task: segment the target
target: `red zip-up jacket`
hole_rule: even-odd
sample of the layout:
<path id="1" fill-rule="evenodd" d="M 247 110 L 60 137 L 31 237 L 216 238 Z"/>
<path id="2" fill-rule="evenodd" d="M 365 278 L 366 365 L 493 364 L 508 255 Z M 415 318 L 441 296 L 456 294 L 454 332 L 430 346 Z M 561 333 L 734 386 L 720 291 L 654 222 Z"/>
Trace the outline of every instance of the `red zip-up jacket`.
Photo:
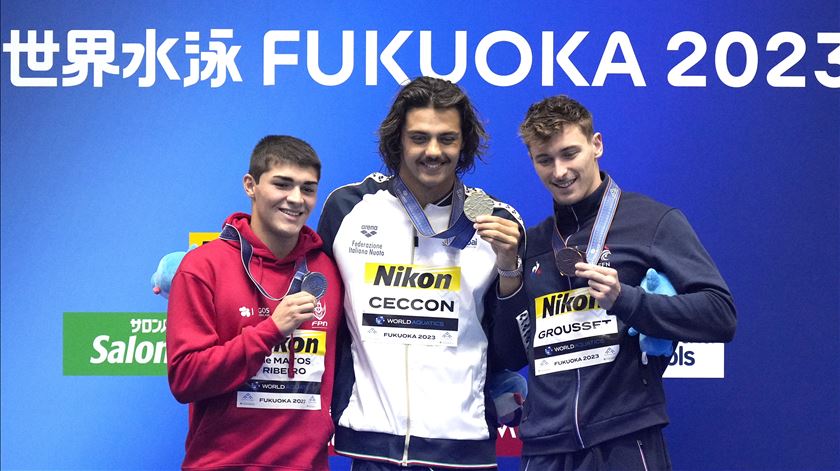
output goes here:
<path id="1" fill-rule="evenodd" d="M 321 251 L 321 238 L 307 226 L 303 228 L 296 246 L 287 257 L 279 261 L 249 228 L 250 216 L 237 212 L 227 219 L 253 247 L 254 253 L 250 263 L 252 275 L 272 297 L 281 298 L 287 291 L 294 276 L 296 262 L 305 256 L 309 271 L 322 273 L 328 280 L 327 292 L 318 302 L 315 319 L 302 324 L 291 336 L 291 343 L 277 328 L 270 316 L 278 302 L 262 296 L 243 269 L 238 241 L 217 239 L 189 252 L 173 278 L 168 307 L 167 344 L 169 385 L 176 399 L 189 405 L 189 429 L 186 440 L 186 454 L 182 467 L 187 470 L 251 469 L 268 470 L 328 470 L 327 445 L 334 430 L 329 415 L 334 376 L 336 335 L 341 319 L 342 284 L 335 263 Z M 289 372 L 289 361 L 294 363 L 294 375 Z"/>

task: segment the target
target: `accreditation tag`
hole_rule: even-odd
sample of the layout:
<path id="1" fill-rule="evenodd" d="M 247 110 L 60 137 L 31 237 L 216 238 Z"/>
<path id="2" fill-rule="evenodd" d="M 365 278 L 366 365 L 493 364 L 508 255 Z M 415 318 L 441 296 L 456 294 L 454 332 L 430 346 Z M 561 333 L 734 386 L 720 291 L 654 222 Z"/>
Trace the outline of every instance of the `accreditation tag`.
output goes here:
<path id="1" fill-rule="evenodd" d="M 313 330 L 296 330 L 290 338 L 285 339 L 283 343 L 275 347 L 265 359 L 257 374 L 239 388 L 237 392 L 237 407 L 248 408 L 321 410 L 321 383 L 325 367 L 326 343 L 326 332 Z M 294 350 L 294 365 L 289 364 L 289 348 Z M 289 378 L 289 368 L 294 368 L 294 376 Z"/>
<path id="2" fill-rule="evenodd" d="M 415 345 L 458 346 L 460 273 L 460 267 L 431 267 L 415 265 L 399 265 L 368 263 L 365 269 L 365 285 L 362 296 L 356 298 L 356 312 L 361 313 L 359 330 L 363 341 Z"/>
<path id="3" fill-rule="evenodd" d="M 535 299 L 536 327 L 534 341 L 534 375 L 540 375 L 581 368 L 614 361 L 619 351 L 619 340 L 617 320 L 615 316 L 607 314 L 588 293 L 588 287 L 549 294 Z"/>

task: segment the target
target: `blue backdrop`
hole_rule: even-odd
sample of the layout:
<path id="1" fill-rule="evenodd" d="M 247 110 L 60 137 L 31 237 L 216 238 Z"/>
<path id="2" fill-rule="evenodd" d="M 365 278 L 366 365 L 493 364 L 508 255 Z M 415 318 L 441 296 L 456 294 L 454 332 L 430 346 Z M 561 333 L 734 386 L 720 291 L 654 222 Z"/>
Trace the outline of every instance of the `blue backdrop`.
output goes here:
<path id="1" fill-rule="evenodd" d="M 550 211 L 550 200 L 535 175 L 515 131 L 529 104 L 551 94 L 568 93 L 592 109 L 606 145 L 601 165 L 628 191 L 642 191 L 685 212 L 734 292 L 740 318 L 736 339 L 726 347 L 726 379 L 669 379 L 666 384 L 672 421 L 666 432 L 675 469 L 840 469 L 840 315 L 838 268 L 840 244 L 840 94 L 836 88 L 840 69 L 838 1 L 712 2 L 332 2 L 302 6 L 295 2 L 57 2 L 2 1 L 2 135 L 2 469 L 175 469 L 181 464 L 188 409 L 173 399 L 163 376 L 64 376 L 62 369 L 62 315 L 66 312 L 161 312 L 166 302 L 150 292 L 149 277 L 162 253 L 186 249 L 188 232 L 217 230 L 229 212 L 251 209 L 240 185 L 252 146 L 265 134 L 293 134 L 309 141 L 324 161 L 320 201 L 334 188 L 381 169 L 374 134 L 399 86 L 388 58 L 379 56 L 401 31 L 412 32 L 391 57 L 408 78 L 422 74 L 421 31 L 431 31 L 431 66 L 446 75 L 456 66 L 456 32 L 466 31 L 465 70 L 459 82 L 474 100 L 493 139 L 485 162 L 464 179 L 515 205 L 529 226 L 540 222 Z M 232 61 L 241 82 L 228 66 L 225 82 L 214 88 L 209 78 L 185 87 L 192 59 L 203 69 L 207 64 L 189 45 L 212 52 L 214 42 L 239 49 Z M 353 71 L 336 85 L 320 84 L 307 69 L 313 38 L 306 31 L 318 32 L 318 64 L 324 74 L 337 74 L 342 66 L 342 31 L 353 31 Z M 136 46 L 147 46 L 147 30 L 155 30 L 157 49 L 168 38 L 178 39 L 164 56 L 179 79 L 170 79 L 161 61 L 153 61 L 155 83 L 141 87 L 147 61 L 162 54 L 137 55 L 140 69 L 128 74 Z M 268 54 L 297 54 L 297 65 L 266 65 L 263 40 L 268 31 L 299 31 L 299 41 L 280 41 Z M 103 47 L 80 86 L 70 86 L 84 48 L 96 44 Z M 53 31 L 56 53 L 36 52 L 47 30 Z M 77 32 L 112 31 L 97 42 L 77 42 Z M 566 43 L 571 51 L 564 69 L 553 59 Z M 696 32 L 685 44 L 668 45 L 682 31 Z M 34 79 L 54 79 L 55 86 L 19 86 Z M 687 76 L 706 76 L 704 86 L 686 87 Z M 264 70 L 275 70 L 275 85 L 264 85 Z M 515 469 L 517 459 L 501 459 L 504 469 Z M 103 68 L 101 86 L 95 86 L 96 68 Z M 346 469 L 346 461 L 334 460 L 336 469 Z M 679 63 L 690 67 L 678 78 Z"/>

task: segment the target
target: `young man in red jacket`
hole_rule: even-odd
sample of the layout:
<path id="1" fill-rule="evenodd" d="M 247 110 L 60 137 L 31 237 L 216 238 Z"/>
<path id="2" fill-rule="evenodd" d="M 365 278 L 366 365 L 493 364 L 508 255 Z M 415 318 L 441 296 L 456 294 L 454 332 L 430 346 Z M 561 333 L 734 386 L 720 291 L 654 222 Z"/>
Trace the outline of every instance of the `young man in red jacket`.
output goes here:
<path id="1" fill-rule="evenodd" d="M 327 443 L 333 432 L 329 412 L 333 385 L 336 331 L 341 321 L 342 284 L 336 266 L 321 250 L 321 238 L 304 224 L 316 202 L 321 163 L 309 144 L 291 136 L 267 136 L 259 142 L 252 154 L 248 174 L 243 177 L 244 190 L 252 202 L 252 214 L 236 213 L 227 218 L 220 238 L 187 253 L 173 279 L 169 298 L 167 343 L 169 384 L 176 399 L 190 405 L 184 469 L 328 470 Z"/>

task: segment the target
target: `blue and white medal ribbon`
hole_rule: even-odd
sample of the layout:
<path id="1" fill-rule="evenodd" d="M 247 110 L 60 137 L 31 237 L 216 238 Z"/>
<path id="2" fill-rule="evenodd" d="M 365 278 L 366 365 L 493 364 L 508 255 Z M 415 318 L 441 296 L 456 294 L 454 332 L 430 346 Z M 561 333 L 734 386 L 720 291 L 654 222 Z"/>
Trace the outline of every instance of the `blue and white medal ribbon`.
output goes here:
<path id="1" fill-rule="evenodd" d="M 566 242 L 561 237 L 555 221 L 552 237 L 552 246 L 558 271 L 564 276 L 570 276 L 574 274 L 574 264 L 585 261 L 590 264 L 596 264 L 602 253 L 606 238 L 615 215 L 620 198 L 621 190 L 611 177 L 608 177 L 608 185 L 602 197 L 598 212 L 590 237 L 585 256 L 575 248 L 566 246 Z"/>
<path id="2" fill-rule="evenodd" d="M 398 175 L 393 177 L 393 190 L 406 211 L 418 233 L 425 237 L 430 237 L 442 239 L 451 239 L 443 244 L 459 249 L 464 249 L 475 233 L 472 223 L 464 213 L 465 190 L 463 184 L 456 177 L 453 189 L 449 228 L 436 234 L 418 201 Z"/>
<path id="3" fill-rule="evenodd" d="M 302 257 L 295 263 L 295 274 L 286 293 L 282 296 L 278 298 L 271 295 L 267 292 L 253 276 L 250 270 L 250 263 L 253 253 L 253 249 L 251 245 L 239 232 L 233 225 L 226 224 L 219 237 L 225 240 L 238 241 L 240 245 L 240 251 L 242 264 L 246 273 L 259 292 L 265 297 L 273 301 L 280 301 L 287 295 L 296 293 L 302 290 L 308 292 L 317 298 L 322 297 L 326 290 L 326 279 L 323 274 L 316 272 L 309 272 L 307 264 L 306 257 Z"/>

